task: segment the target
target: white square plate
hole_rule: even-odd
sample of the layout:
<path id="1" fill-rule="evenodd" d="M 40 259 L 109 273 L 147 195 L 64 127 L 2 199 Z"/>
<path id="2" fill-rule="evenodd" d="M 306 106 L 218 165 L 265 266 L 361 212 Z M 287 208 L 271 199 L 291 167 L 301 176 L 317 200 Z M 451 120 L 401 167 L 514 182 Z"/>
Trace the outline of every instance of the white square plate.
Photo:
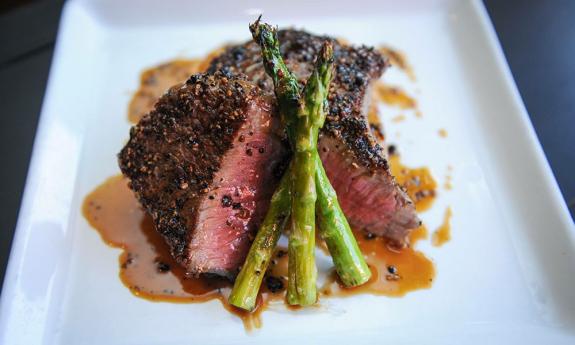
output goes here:
<path id="1" fill-rule="evenodd" d="M 483 6 L 479 1 L 417 1 L 407 2 L 358 0 L 353 3 L 292 1 L 252 3 L 245 1 L 113 1 L 72 0 L 66 4 L 24 197 L 1 302 L 0 344 L 168 344 L 295 343 L 379 343 L 454 344 L 575 343 L 575 230 L 516 89 Z M 324 307 L 314 311 L 292 312 L 280 309 L 263 313 L 263 328 L 247 335 L 240 320 L 224 311 L 218 303 L 188 304 L 153 303 L 133 297 L 117 277 L 119 251 L 107 247 L 82 217 L 80 207 L 84 196 L 107 177 L 118 173 L 115 155 L 128 137 L 127 104 L 142 69 L 177 56 L 200 56 L 225 42 L 248 40 L 247 24 L 262 10 L 267 22 L 300 27 L 370 45 L 388 44 L 405 52 L 416 70 L 421 120 L 412 116 L 398 125 L 383 119 L 392 142 L 397 143 L 408 166 L 428 165 L 440 182 L 444 180 L 448 164 L 453 167 L 453 191 L 443 193 L 433 209 L 422 216 L 433 229 L 440 221 L 447 204 L 453 206 L 453 241 L 439 249 L 422 242 L 420 248 L 435 260 L 438 272 L 433 288 L 398 298 L 367 296 L 323 300 Z M 392 70 L 384 77 L 392 83 L 403 83 L 402 75 Z M 440 139 L 437 129 L 446 128 L 450 136 Z"/>

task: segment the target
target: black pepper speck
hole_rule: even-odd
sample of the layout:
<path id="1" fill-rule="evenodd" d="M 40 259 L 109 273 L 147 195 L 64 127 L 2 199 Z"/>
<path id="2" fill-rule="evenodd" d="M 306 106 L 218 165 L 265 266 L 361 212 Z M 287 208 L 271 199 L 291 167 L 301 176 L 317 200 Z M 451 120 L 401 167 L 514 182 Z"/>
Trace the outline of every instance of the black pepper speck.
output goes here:
<path id="1" fill-rule="evenodd" d="M 221 200 L 221 203 L 223 207 L 228 207 L 232 206 L 232 200 L 231 196 L 227 195 L 224 195 Z"/>

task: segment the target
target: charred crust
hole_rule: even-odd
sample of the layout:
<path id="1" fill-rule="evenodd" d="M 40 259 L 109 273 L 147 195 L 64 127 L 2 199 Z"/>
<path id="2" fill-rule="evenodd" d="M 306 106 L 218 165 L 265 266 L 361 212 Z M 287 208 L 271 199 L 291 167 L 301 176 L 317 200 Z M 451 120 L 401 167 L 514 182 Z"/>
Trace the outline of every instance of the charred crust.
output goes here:
<path id="1" fill-rule="evenodd" d="M 191 235 L 188 229 L 194 229 L 196 209 L 201 199 L 208 196 L 210 185 L 221 164 L 221 160 L 225 152 L 231 148 L 236 133 L 244 121 L 247 107 L 255 97 L 261 96 L 261 92 L 250 83 L 245 82 L 245 77 L 235 76 L 228 72 L 217 71 L 212 74 L 193 74 L 185 83 L 172 87 L 157 103 L 153 111 L 143 117 L 139 123 L 130 129 L 130 140 L 118 155 L 121 170 L 130 180 L 129 186 L 135 193 L 141 203 L 152 216 L 158 230 L 165 238 L 170 247 L 172 255 L 181 263 L 185 264 L 187 253 L 187 244 Z"/>
<path id="2" fill-rule="evenodd" d="M 378 52 L 371 47 L 362 46 L 354 47 L 340 44 L 333 38 L 326 36 L 316 36 L 301 30 L 279 30 L 278 35 L 280 44 L 280 49 L 288 67 L 296 74 L 302 84 L 312 72 L 313 62 L 325 40 L 331 41 L 334 47 L 335 73 L 328 97 L 330 102 L 330 108 L 322 134 L 338 138 L 345 144 L 347 150 L 355 156 L 355 161 L 372 172 L 381 169 L 389 170 L 384 149 L 378 144 L 371 131 L 363 113 L 363 104 L 367 90 L 371 82 L 379 78 L 390 63 Z M 229 47 L 226 51 L 212 61 L 208 70 L 212 72 L 223 69 L 233 73 L 250 71 L 249 79 L 254 81 L 269 94 L 273 94 L 273 87 L 271 79 L 265 75 L 259 47 L 255 42 L 250 41 L 242 45 Z"/>
<path id="3" fill-rule="evenodd" d="M 355 156 L 355 160 L 366 168 L 373 172 L 378 169 L 384 169 L 388 171 L 389 167 L 384 150 L 374 139 L 372 135 L 366 135 L 370 130 L 366 121 L 358 118 L 349 116 L 351 117 L 345 117 L 338 121 L 326 121 L 323 134 L 335 137 L 339 137 L 345 144 L 347 150 Z M 330 108 L 330 114 L 339 114 L 337 109 L 339 106 L 336 101 Z"/>

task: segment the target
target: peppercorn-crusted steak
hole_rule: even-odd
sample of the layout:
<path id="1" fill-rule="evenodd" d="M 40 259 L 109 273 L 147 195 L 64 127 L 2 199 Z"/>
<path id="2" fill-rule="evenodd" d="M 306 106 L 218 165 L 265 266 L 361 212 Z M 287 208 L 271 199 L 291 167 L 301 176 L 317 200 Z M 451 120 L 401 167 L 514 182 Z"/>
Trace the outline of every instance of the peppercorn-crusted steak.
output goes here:
<path id="1" fill-rule="evenodd" d="M 213 74 L 200 74 L 191 76 L 185 84 L 172 87 L 157 103 L 154 110 L 145 116 L 131 129 L 129 141 L 119 154 L 119 163 L 122 171 L 130 180 L 130 186 L 142 204 L 153 217 L 158 231 L 163 235 L 175 259 L 192 274 L 210 273 L 233 278 L 245 258 L 253 235 L 266 212 L 271 195 L 276 188 L 282 165 L 287 158 L 285 146 L 281 141 L 279 122 L 273 114 L 273 100 L 258 88 L 246 80 L 217 72 Z"/>
<path id="2" fill-rule="evenodd" d="M 387 62 L 381 54 L 366 46 L 355 47 L 339 44 L 334 38 L 312 35 L 304 31 L 294 30 L 281 30 L 278 34 L 282 53 L 287 65 L 296 75 L 301 82 L 305 81 L 312 72 L 314 60 L 324 40 L 330 40 L 334 43 L 335 75 L 329 92 L 329 113 L 318 143 L 320 154 L 328 176 L 336 191 L 345 215 L 353 226 L 387 238 L 400 247 L 406 245 L 409 232 L 420 224 L 413 203 L 402 189 L 398 186 L 390 172 L 385 152 L 372 135 L 366 116 L 370 95 L 370 84 L 379 78 L 387 66 Z M 213 72 L 222 69 L 232 73 L 245 73 L 248 78 L 270 94 L 274 94 L 271 78 L 267 77 L 264 70 L 259 46 L 253 40 L 243 44 L 229 47 L 219 56 L 213 60 L 208 71 Z"/>

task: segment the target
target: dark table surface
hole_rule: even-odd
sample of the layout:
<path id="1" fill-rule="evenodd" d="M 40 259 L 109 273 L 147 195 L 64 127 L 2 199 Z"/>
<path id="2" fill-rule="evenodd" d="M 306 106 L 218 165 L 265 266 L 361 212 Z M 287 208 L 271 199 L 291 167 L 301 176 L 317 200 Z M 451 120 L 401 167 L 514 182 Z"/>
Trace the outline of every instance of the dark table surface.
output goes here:
<path id="1" fill-rule="evenodd" d="M 539 138 L 571 213 L 575 218 L 575 0 L 484 0 L 485 4 L 491 17 L 517 84 Z M 0 282 L 3 279 L 24 186 L 36 128 L 50 66 L 63 1 L 1 0 L 0 5 L 0 93 L 2 108 L 0 119 L 0 156 L 4 162 L 0 172 Z"/>

